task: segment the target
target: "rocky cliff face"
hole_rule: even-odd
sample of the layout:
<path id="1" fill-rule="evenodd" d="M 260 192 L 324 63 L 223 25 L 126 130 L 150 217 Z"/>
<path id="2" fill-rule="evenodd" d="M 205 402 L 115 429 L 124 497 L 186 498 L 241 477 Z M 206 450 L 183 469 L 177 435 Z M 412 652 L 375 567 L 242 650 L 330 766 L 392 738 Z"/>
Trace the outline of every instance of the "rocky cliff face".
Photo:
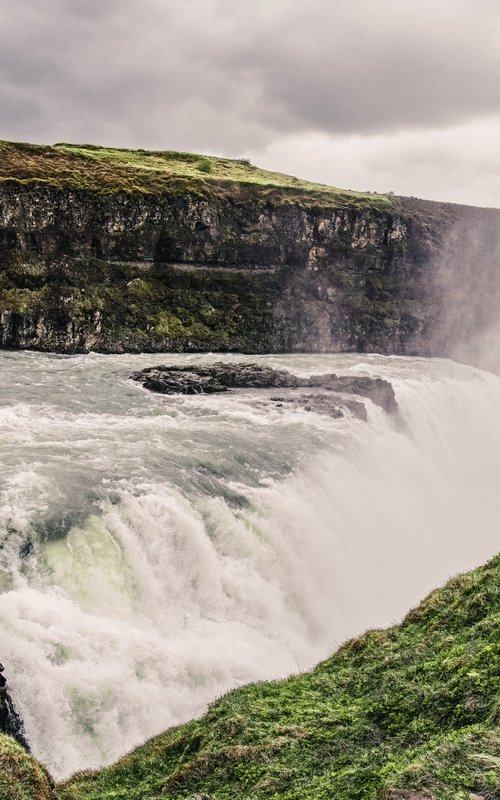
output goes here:
<path id="1" fill-rule="evenodd" d="M 69 353 L 93 350 L 104 352 L 190 350 L 291 351 L 361 351 L 389 353 L 446 354 L 449 348 L 442 324 L 449 284 L 465 248 L 457 232 L 481 225 L 496 231 L 500 227 L 500 212 L 398 199 L 381 208 L 358 204 L 306 204 L 242 188 L 225 193 L 115 191 L 106 195 L 89 189 L 58 188 L 38 182 L 7 180 L 0 183 L 0 343 L 2 347 L 43 349 Z M 485 296 L 491 297 L 491 286 L 497 280 L 496 237 L 488 262 Z M 468 288 L 463 285 L 455 300 L 467 305 Z M 448 254 L 445 282 L 441 261 L 446 246 Z M 469 290 L 478 282 L 473 269 L 468 279 Z M 453 272 L 453 245 L 458 258 Z"/>

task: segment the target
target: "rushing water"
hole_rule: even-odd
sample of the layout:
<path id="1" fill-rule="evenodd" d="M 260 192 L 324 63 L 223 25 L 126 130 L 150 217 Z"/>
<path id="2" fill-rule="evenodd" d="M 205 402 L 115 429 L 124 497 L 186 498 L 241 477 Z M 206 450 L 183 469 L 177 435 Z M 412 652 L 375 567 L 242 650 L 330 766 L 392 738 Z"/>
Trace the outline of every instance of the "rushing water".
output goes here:
<path id="1" fill-rule="evenodd" d="M 499 549 L 498 525 L 500 502 L 498 487 L 500 378 L 448 361 L 370 356 L 296 355 L 256 359 L 304 375 L 327 372 L 385 377 L 393 383 L 405 425 L 397 426 L 382 410 L 370 405 L 368 423 L 347 416 L 338 420 L 296 408 L 283 409 L 264 402 L 266 393 L 244 392 L 216 396 L 166 397 L 150 394 L 127 379 L 132 370 L 156 363 L 183 363 L 220 360 L 222 356 L 60 356 L 5 352 L 0 355 L 1 484 L 0 507 L 0 652 L 34 752 L 56 776 L 109 762 L 153 734 L 201 713 L 211 699 L 244 682 L 290 674 L 328 656 L 341 641 L 370 627 L 389 624 L 450 575 L 481 562 Z"/>

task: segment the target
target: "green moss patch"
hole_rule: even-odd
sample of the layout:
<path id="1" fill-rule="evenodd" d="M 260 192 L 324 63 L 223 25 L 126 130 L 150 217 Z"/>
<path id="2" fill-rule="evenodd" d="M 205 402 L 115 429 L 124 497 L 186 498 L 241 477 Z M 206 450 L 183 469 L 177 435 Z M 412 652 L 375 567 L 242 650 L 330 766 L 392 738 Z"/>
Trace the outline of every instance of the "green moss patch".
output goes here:
<path id="1" fill-rule="evenodd" d="M 70 325 L 78 332 L 74 341 L 75 349 L 85 349 L 86 337 L 92 336 L 92 349 L 105 352 L 174 350 L 179 351 L 241 350 L 247 352 L 264 352 L 272 349 L 274 333 L 272 310 L 279 294 L 279 277 L 273 273 L 214 271 L 205 270 L 187 271 L 170 268 L 159 268 L 146 276 L 134 265 L 115 265 L 95 260 L 79 259 L 71 269 L 62 264 L 58 268 L 49 263 L 40 277 L 37 271 L 39 266 L 12 265 L 0 275 L 0 312 L 10 312 L 14 324 L 33 324 L 42 319 L 50 334 L 44 342 L 45 349 L 58 348 L 57 335 L 65 335 Z M 41 278 L 42 288 L 33 288 Z"/>

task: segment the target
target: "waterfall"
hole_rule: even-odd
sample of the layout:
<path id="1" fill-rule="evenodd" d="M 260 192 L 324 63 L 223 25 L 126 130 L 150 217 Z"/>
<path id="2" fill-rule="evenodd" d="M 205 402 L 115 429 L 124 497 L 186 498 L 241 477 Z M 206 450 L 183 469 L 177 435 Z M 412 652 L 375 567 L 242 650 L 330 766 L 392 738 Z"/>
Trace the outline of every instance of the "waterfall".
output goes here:
<path id="1" fill-rule="evenodd" d="M 0 391 L 1 488 L 0 497 L 0 654 L 33 752 L 58 777 L 111 762 L 152 735 L 203 712 L 209 702 L 227 690 L 251 681 L 279 677 L 311 667 L 346 639 L 370 627 L 391 624 L 450 575 L 483 562 L 498 550 L 498 485 L 500 377 L 446 360 L 352 355 L 298 355 L 258 357 L 259 361 L 303 375 L 331 372 L 387 378 L 395 388 L 403 425 L 368 403 L 368 423 L 348 415 L 336 419 L 268 402 L 269 393 L 245 391 L 218 396 L 170 397 L 152 395 L 127 379 L 132 371 L 154 363 L 196 363 L 222 357 L 183 355 L 62 356 L 1 352 L 3 382 Z"/>

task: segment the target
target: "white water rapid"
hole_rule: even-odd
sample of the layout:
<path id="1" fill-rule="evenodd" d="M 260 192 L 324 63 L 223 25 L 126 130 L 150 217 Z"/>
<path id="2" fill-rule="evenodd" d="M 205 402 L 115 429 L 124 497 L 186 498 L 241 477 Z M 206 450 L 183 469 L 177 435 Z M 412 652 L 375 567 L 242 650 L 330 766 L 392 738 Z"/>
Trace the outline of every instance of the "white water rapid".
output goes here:
<path id="1" fill-rule="evenodd" d="M 368 423 L 347 416 L 338 420 L 300 409 L 265 405 L 258 392 L 199 397 L 167 397 L 151 394 L 127 379 L 132 370 L 159 363 L 198 363 L 236 356 L 141 355 L 65 357 L 24 352 L 2 352 L 0 398 L 0 654 L 33 751 L 56 777 L 110 762 L 154 734 L 203 712 L 208 702 L 227 690 L 253 680 L 283 676 L 309 667 L 332 652 L 341 641 L 370 627 L 390 624 L 450 575 L 480 563 L 500 549 L 498 467 L 500 455 L 500 378 L 450 361 L 370 356 L 298 355 L 252 358 L 303 375 L 325 372 L 378 376 L 392 381 L 405 425 L 398 428 L 382 410 L 370 405 Z"/>

